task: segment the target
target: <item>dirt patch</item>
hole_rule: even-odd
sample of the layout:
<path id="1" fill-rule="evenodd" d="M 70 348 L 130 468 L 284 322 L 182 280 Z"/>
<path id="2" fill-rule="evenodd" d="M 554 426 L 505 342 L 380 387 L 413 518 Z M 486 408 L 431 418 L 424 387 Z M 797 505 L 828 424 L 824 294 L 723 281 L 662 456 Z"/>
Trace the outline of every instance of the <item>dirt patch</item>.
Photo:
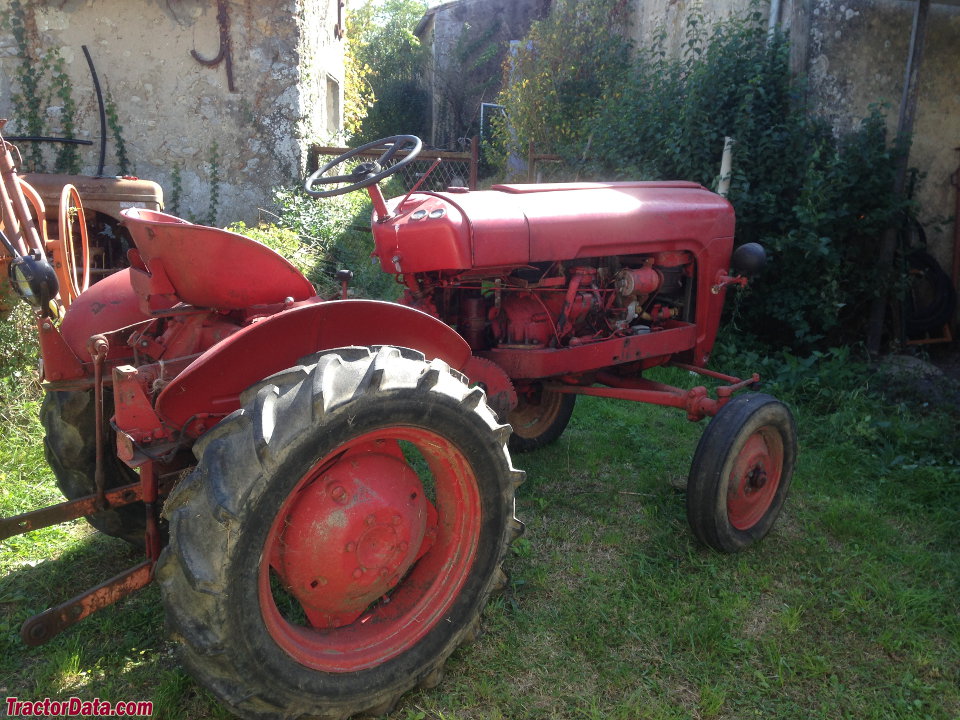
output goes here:
<path id="1" fill-rule="evenodd" d="M 960 343 L 954 342 L 952 344 L 932 350 L 930 354 L 930 362 L 940 369 L 946 376 L 960 383 Z"/>
<path id="2" fill-rule="evenodd" d="M 938 408 L 960 416 L 960 350 L 951 348 L 934 352 L 926 358 L 908 355 L 890 355 L 881 360 L 876 367 L 884 396 L 895 402 L 903 402 L 924 407 Z"/>

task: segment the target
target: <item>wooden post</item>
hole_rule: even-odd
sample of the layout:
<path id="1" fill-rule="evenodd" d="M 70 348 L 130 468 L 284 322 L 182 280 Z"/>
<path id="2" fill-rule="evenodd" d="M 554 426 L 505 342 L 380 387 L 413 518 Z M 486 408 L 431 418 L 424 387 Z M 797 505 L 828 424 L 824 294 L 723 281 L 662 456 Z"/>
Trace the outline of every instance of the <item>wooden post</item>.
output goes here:
<path id="1" fill-rule="evenodd" d="M 790 72 L 793 77 L 800 77 L 807 73 L 810 39 L 810 21 L 812 0 L 792 0 L 789 17 L 790 53 Z"/>
<path id="2" fill-rule="evenodd" d="M 478 184 L 479 149 L 479 135 L 476 135 L 471 138 L 471 155 L 470 159 L 469 186 L 470 190 L 477 190 Z"/>
<path id="3" fill-rule="evenodd" d="M 896 142 L 899 153 L 893 189 L 894 194 L 899 197 L 904 195 L 909 159 L 909 151 L 919 94 L 919 78 L 929 14 L 930 0 L 918 0 L 914 17 L 900 109 Z M 889 298 L 889 285 L 887 281 L 891 272 L 896 248 L 897 228 L 888 228 L 882 237 L 879 249 L 877 268 L 877 278 L 882 284 L 881 291 L 872 303 L 868 326 L 867 343 L 868 352 L 875 354 L 879 352 L 885 312 Z"/>

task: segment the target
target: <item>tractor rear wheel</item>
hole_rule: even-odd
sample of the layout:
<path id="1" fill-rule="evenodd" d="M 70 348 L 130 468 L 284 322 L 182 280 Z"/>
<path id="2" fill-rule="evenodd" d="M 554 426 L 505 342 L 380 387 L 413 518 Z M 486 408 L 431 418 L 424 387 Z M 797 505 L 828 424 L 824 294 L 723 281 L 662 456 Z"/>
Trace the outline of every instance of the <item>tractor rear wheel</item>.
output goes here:
<path id="1" fill-rule="evenodd" d="M 320 353 L 249 388 L 241 398 L 242 409 L 223 420 L 193 446 L 199 465 L 169 496 L 164 512 L 170 522 L 170 538 L 156 571 L 171 633 L 180 641 L 185 666 L 235 713 L 246 718 L 344 718 L 357 713 L 387 713 L 406 690 L 436 685 L 447 657 L 474 634 L 486 600 L 507 581 L 500 566 L 510 543 L 523 528 L 514 516 L 514 492 L 524 475 L 512 468 L 506 445 L 510 427 L 498 423 L 479 388 L 470 388 L 461 374 L 414 351 L 387 347 L 342 349 Z"/>
<path id="2" fill-rule="evenodd" d="M 518 393 L 519 404 L 508 414 L 508 421 L 514 430 L 509 443 L 510 450 L 517 452 L 529 452 L 546 446 L 558 439 L 568 424 L 575 406 L 576 395 L 551 391 L 538 386 L 532 393 Z"/>
<path id="3" fill-rule="evenodd" d="M 66 498 L 74 499 L 95 493 L 96 445 L 94 390 L 82 391 L 53 391 L 47 393 L 41 405 L 40 419 L 45 431 L 44 445 L 46 459 L 54 474 L 59 488 Z M 145 506 L 140 502 L 102 511 L 87 517 L 87 521 L 101 533 L 120 538 L 134 545 L 144 546 Z M 105 422 L 104 432 L 106 489 L 110 489 L 139 481 L 139 475 L 122 462 L 115 454 L 115 431 Z M 104 417 L 109 418 L 113 414 L 112 394 L 104 393 Z"/>
<path id="4" fill-rule="evenodd" d="M 787 496 L 797 452 L 796 424 L 788 407 L 768 394 L 746 393 L 733 398 L 714 417 L 702 435 L 692 462 L 686 493 L 687 517 L 694 535 L 703 543 L 719 551 L 730 553 L 745 549 L 766 535 L 778 517 Z"/>

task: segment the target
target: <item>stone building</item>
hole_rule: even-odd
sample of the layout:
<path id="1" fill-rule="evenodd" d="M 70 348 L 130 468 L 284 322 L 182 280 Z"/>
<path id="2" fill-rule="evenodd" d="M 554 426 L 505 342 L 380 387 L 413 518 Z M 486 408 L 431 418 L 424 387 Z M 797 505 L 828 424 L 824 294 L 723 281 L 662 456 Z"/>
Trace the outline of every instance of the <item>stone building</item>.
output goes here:
<path id="1" fill-rule="evenodd" d="M 303 174 L 310 142 L 332 143 L 340 138 L 344 73 L 342 0 L 284 0 L 264 3 L 251 0 L 0 0 L 0 116 L 11 118 L 5 134 L 63 136 L 71 107 L 59 94 L 69 90 L 73 106 L 71 117 L 74 137 L 93 141 L 93 145 L 79 147 L 81 170 L 88 175 L 97 171 L 101 130 L 95 90 L 82 47 L 88 49 L 106 99 L 108 120 L 105 174 L 120 173 L 116 153 L 118 135 L 129 159 L 127 172 L 161 183 L 168 203 L 179 196 L 178 214 L 208 221 L 212 195 L 217 224 L 256 219 L 259 207 L 269 207 L 272 187 L 297 183 Z M 23 94 L 30 81 L 24 69 L 47 67 L 34 96 L 14 103 L 15 93 Z M 56 145 L 44 145 L 47 170 L 52 170 Z M 44 57 L 54 60 L 62 58 L 62 72 L 41 62 Z M 16 117 L 34 114 L 34 132 L 28 131 L 27 117 Z"/>

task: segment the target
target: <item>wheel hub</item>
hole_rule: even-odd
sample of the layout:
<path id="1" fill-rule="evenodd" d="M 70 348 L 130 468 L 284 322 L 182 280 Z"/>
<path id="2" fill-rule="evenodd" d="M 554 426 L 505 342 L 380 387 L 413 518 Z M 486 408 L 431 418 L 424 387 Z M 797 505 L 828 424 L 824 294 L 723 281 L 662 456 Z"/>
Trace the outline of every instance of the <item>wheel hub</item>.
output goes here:
<path id="1" fill-rule="evenodd" d="M 773 500 L 779 485 L 782 449 L 776 442 L 776 437 L 764 426 L 748 438 L 733 465 L 727 499 L 728 516 L 732 526 L 741 530 L 746 530 L 752 527 L 761 519 Z"/>
<path id="2" fill-rule="evenodd" d="M 744 491 L 747 494 L 758 491 L 766 485 L 768 477 L 762 465 L 758 465 L 751 469 L 747 475 Z"/>
<path id="3" fill-rule="evenodd" d="M 289 512 L 271 563 L 286 588 L 299 602 L 311 625 L 320 628 L 340 627 L 354 622 L 375 601 L 396 585 L 417 559 L 429 549 L 436 530 L 436 511 L 425 496 L 420 479 L 399 453 L 391 455 L 379 451 L 351 452 L 321 472 L 313 482 L 306 486 Z"/>

